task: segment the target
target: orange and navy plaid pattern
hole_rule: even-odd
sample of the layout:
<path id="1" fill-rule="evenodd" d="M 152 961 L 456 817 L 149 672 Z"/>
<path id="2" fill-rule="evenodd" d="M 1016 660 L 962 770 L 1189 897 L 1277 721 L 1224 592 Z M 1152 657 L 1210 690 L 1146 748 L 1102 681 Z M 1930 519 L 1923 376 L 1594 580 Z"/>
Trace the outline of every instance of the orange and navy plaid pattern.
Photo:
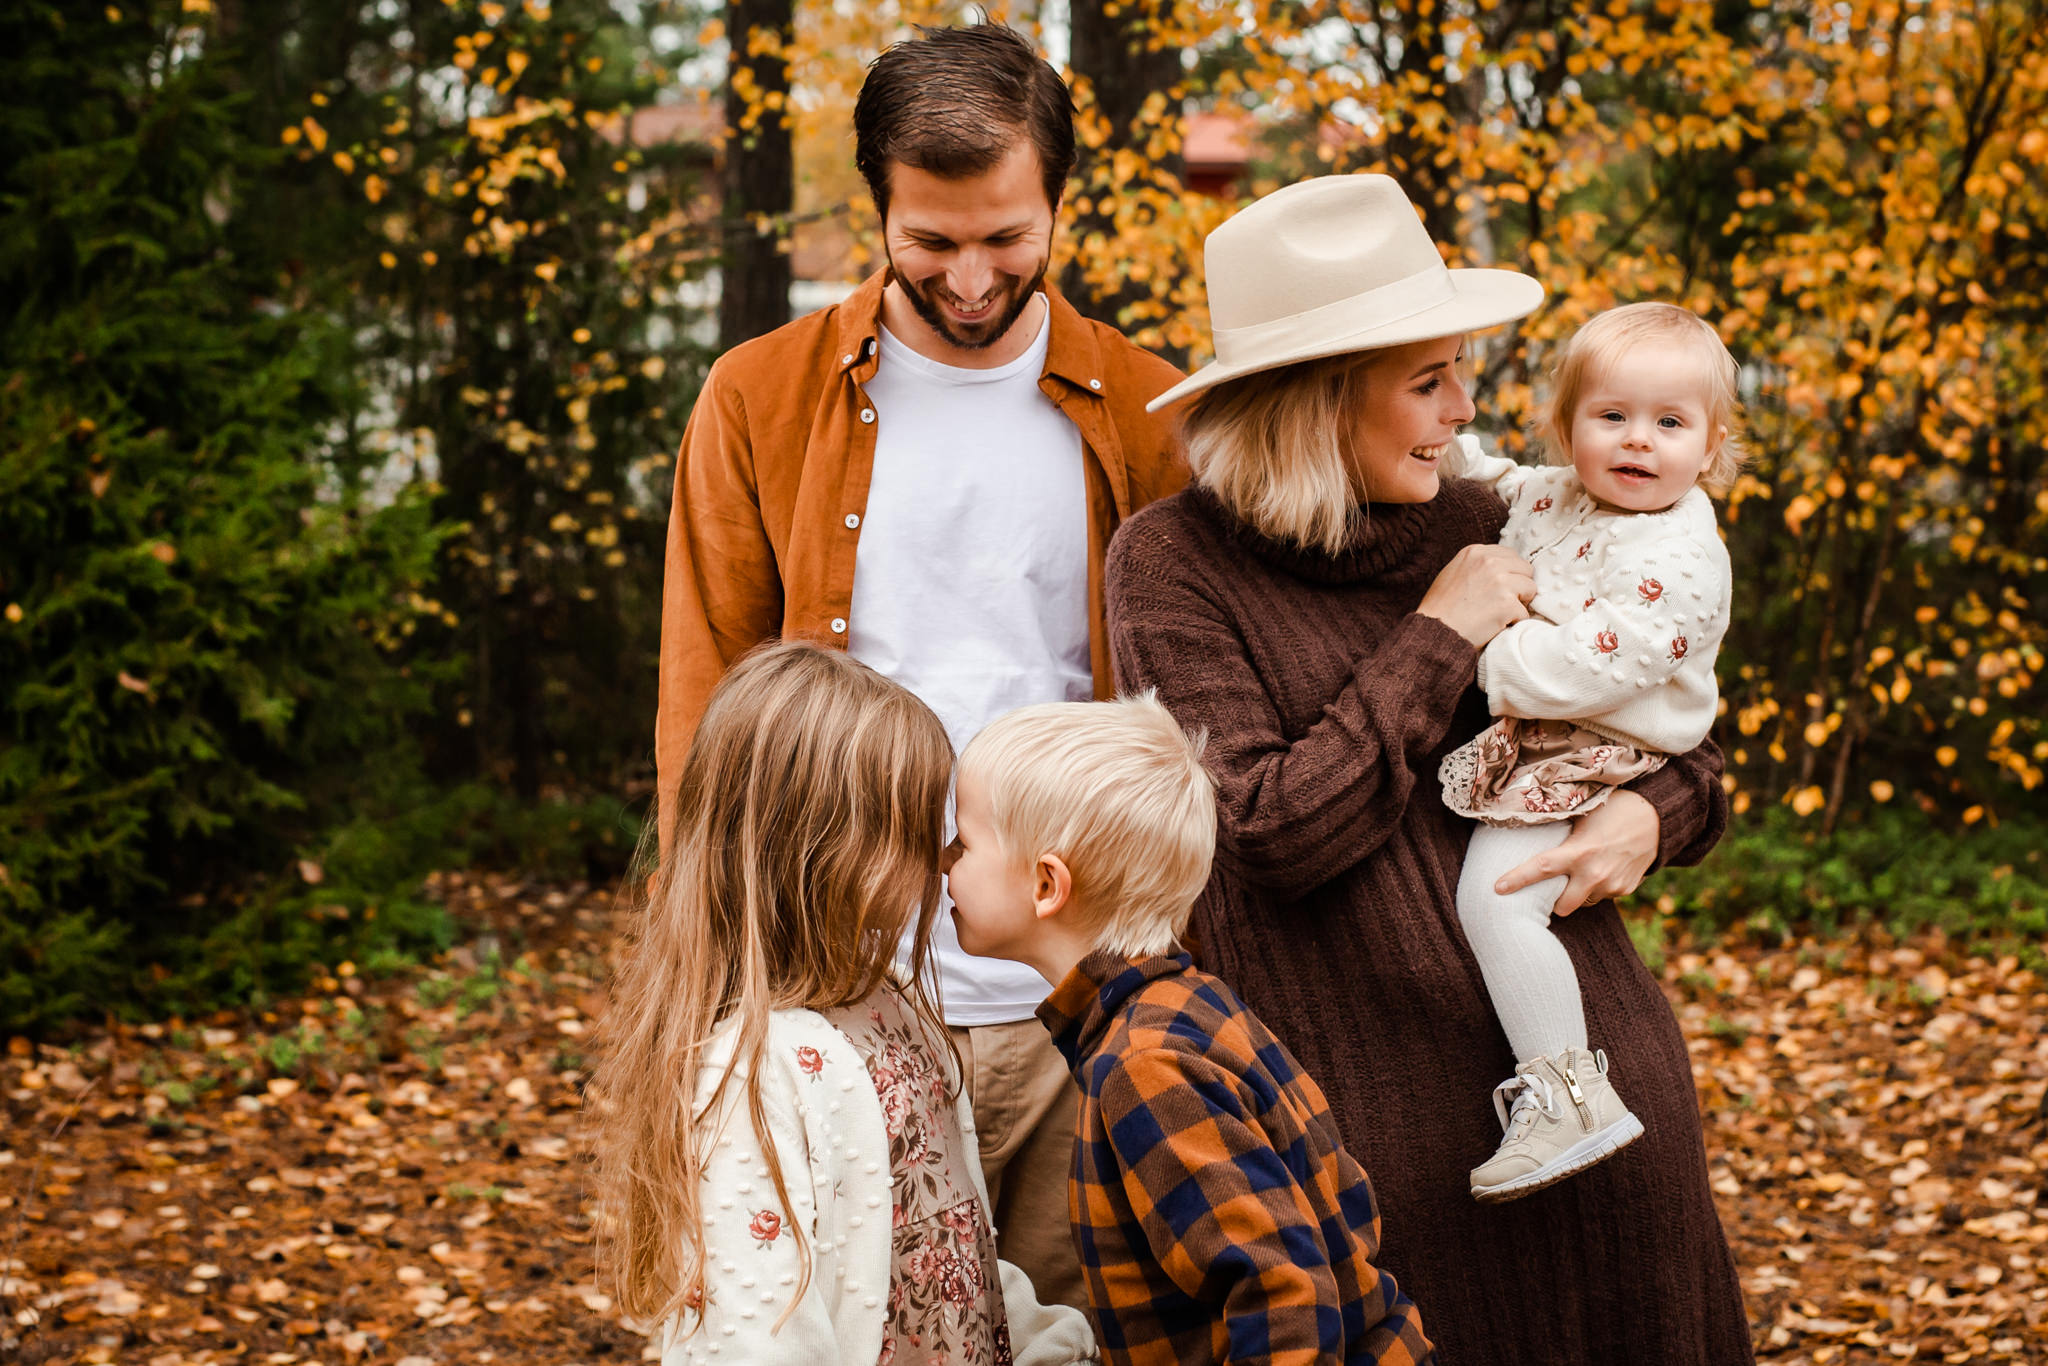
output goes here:
<path id="1" fill-rule="evenodd" d="M 1194 968 L 1188 956 L 1130 958 L 1096 952 L 1071 971 L 1038 1012 L 1083 1088 L 1069 1211 L 1106 1362 L 1192 1366 L 1199 1363 L 1371 1363 L 1406 1366 L 1434 1359 L 1416 1307 L 1374 1263 L 1380 1223 L 1366 1171 L 1342 1149 L 1324 1095 L 1291 1055 L 1221 980 Z"/>

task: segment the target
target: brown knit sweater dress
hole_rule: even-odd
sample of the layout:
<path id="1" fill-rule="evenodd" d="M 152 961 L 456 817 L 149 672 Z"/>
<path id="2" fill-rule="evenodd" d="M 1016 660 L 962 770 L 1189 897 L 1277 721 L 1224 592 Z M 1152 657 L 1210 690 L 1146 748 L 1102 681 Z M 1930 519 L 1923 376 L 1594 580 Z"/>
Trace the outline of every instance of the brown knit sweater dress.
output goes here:
<path id="1" fill-rule="evenodd" d="M 1136 514 L 1117 534 L 1107 562 L 1108 627 L 1120 687 L 1154 689 L 1185 726 L 1205 728 L 1222 811 L 1216 869 L 1193 917 L 1201 961 L 1228 981 L 1323 1086 L 1348 1149 L 1368 1170 L 1384 1216 L 1381 1264 L 1417 1304 L 1446 1366 L 1570 1363 L 1724 1366 L 1753 1359 L 1738 1279 L 1711 1197 L 1689 1056 L 1669 1005 L 1638 958 L 1612 902 L 1554 921 L 1580 976 L 1592 1046 L 1607 1050 L 1618 1092 L 1646 1125 L 1645 1136 L 1611 1160 L 1519 1202 L 1481 1206 L 1469 1196 L 1468 1171 L 1493 1153 L 1501 1135 L 1490 1092 L 1516 1065 L 1459 926 L 1453 896 L 1471 824 L 1445 808 L 1435 775 L 1443 755 L 1490 723 L 1475 682 L 1477 651 L 1445 624 L 1413 613 L 1438 572 L 1463 545 L 1495 541 L 1506 511 L 1488 489 L 1459 481 L 1426 505 L 1372 507 L 1365 528 L 1339 557 L 1278 545 L 1238 521 L 1196 487 Z M 1633 784 L 1660 812 L 1662 862 L 1697 862 L 1725 826 L 1720 754 L 1710 743 Z"/>

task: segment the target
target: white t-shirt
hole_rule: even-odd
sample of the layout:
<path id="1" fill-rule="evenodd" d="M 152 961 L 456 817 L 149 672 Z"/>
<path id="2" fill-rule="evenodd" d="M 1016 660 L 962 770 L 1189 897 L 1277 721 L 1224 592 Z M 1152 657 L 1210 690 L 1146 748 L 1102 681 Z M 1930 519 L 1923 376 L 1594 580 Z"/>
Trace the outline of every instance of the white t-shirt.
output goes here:
<path id="1" fill-rule="evenodd" d="M 962 369 L 934 362 L 882 331 L 877 372 L 865 387 L 878 421 L 873 475 L 859 530 L 848 630 L 849 653 L 917 694 L 940 717 L 957 752 L 990 720 L 1022 705 L 1093 698 L 1087 595 L 1087 517 L 1082 436 L 1037 387 L 1049 346 L 1049 325 L 1042 316 L 1037 337 L 1024 354 L 997 369 Z M 1024 964 L 967 955 L 960 948 L 949 914 L 939 920 L 933 950 L 947 1022 L 961 1027 L 1029 1019 L 1049 989 L 1041 975 Z"/>

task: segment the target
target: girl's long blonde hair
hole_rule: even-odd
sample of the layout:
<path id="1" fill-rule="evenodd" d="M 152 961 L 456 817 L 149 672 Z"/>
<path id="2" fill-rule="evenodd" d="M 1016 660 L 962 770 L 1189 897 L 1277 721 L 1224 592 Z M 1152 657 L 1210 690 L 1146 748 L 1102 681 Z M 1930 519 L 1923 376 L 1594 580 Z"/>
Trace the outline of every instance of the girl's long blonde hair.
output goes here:
<path id="1" fill-rule="evenodd" d="M 669 847 L 614 984 L 597 1078 L 599 1257 L 623 1313 L 656 1323 L 702 1305 L 704 1251 L 700 1183 L 708 1142 L 695 1121 L 717 1110 L 736 1072 L 781 1206 L 795 1213 L 767 1129 L 759 1084 L 771 1011 L 849 1005 L 884 985 L 905 926 L 916 917 L 910 1002 L 938 1041 L 947 1038 L 925 984 L 928 934 L 939 903 L 939 857 L 953 754 L 942 724 L 914 695 L 842 653 L 787 642 L 762 648 L 736 665 L 711 696 L 681 774 Z M 695 1103 L 706 1046 L 721 1028 L 736 1030 L 732 1059 L 704 1107 Z M 807 1282 L 810 1259 L 800 1219 L 789 1220 Z"/>

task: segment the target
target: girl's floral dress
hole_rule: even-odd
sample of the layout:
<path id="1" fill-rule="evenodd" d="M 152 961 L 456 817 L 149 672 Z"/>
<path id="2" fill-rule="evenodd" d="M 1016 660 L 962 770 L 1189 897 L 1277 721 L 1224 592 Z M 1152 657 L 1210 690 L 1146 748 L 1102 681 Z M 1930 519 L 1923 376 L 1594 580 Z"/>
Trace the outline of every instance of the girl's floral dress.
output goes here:
<path id="1" fill-rule="evenodd" d="M 893 1264 L 889 1296 L 889 1321 L 878 1366 L 1009 1366 L 1012 1358 L 992 1229 L 965 1163 L 973 1160 L 964 1143 L 953 1096 L 947 1093 L 941 1059 L 905 998 L 886 988 L 856 1004 L 822 1014 L 851 1041 L 865 1063 L 880 1100 L 889 1141 L 893 1183 Z"/>

